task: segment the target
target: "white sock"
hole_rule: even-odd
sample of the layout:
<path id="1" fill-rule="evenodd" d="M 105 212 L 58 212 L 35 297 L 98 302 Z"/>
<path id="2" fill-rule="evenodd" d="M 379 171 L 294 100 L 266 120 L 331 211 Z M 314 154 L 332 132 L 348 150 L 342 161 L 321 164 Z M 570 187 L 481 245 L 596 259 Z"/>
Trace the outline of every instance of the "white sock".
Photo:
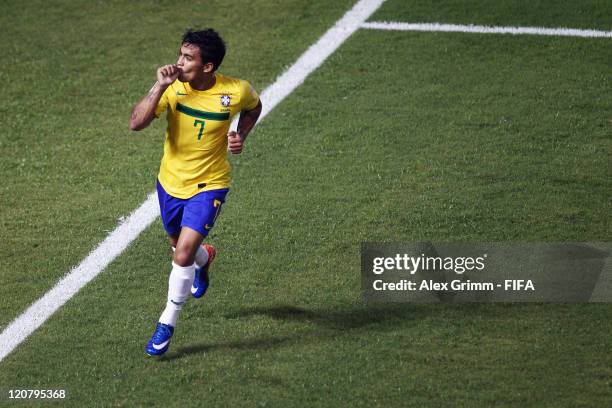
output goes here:
<path id="1" fill-rule="evenodd" d="M 200 245 L 196 253 L 195 258 L 195 262 L 197 267 L 200 268 L 204 266 L 205 266 L 208 261 L 209 257 L 208 255 L 208 251 L 206 250 Z"/>
<path id="2" fill-rule="evenodd" d="M 159 322 L 173 326 L 177 325 L 175 324 L 183 305 L 189 296 L 191 286 L 193 282 L 195 273 L 195 265 L 184 267 L 180 266 L 173 262 L 172 261 L 173 268 L 170 274 L 169 281 L 168 297 L 166 307 L 160 317 Z"/>

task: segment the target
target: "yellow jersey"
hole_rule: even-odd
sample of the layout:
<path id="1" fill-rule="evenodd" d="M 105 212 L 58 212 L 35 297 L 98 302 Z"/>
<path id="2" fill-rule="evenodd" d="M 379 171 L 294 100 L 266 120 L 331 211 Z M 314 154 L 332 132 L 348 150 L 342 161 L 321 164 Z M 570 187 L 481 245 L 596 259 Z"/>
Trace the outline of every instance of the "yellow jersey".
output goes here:
<path id="1" fill-rule="evenodd" d="M 177 198 L 187 199 L 202 191 L 225 188 L 230 186 L 230 167 L 227 157 L 227 135 L 232 117 L 241 111 L 254 109 L 259 101 L 259 96 L 247 81 L 228 77 L 217 73 L 215 85 L 206 91 L 193 90 L 188 82 L 184 83 L 177 80 L 166 89 L 157 106 L 154 116 L 158 117 L 167 109 L 167 128 L 165 133 L 164 152 L 158 177 L 160 183 L 167 193 Z"/>

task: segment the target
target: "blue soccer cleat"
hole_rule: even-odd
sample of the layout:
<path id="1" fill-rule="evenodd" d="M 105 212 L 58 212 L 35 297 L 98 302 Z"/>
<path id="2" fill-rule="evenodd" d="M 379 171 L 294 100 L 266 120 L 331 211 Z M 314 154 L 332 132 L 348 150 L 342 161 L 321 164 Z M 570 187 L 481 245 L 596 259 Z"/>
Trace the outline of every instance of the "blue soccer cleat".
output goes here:
<path id="1" fill-rule="evenodd" d="M 158 323 L 155 331 L 151 339 L 148 343 L 146 347 L 146 353 L 150 356 L 158 356 L 163 354 L 169 349 L 170 340 L 172 336 L 174 331 L 174 327 L 172 326 L 161 323 Z"/>
<path id="2" fill-rule="evenodd" d="M 210 267 L 216 255 L 216 251 L 214 247 L 207 244 L 203 244 L 202 247 L 207 251 L 208 255 L 208 261 L 205 266 L 196 269 L 193 283 L 191 288 L 191 292 L 194 298 L 198 298 L 202 297 L 206 292 L 209 286 L 209 275 Z"/>

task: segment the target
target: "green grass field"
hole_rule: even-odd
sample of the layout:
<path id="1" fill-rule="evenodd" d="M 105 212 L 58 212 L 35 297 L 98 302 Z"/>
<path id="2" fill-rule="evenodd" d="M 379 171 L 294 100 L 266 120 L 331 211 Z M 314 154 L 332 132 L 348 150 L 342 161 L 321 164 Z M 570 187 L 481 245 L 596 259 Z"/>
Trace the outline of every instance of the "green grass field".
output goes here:
<path id="1" fill-rule="evenodd" d="M 171 254 L 159 219 L 136 240 L 133 245 L 0 364 L 0 388 L 65 388 L 70 398 L 53 406 L 429 406 L 600 407 L 612 405 L 612 311 L 609 304 L 563 304 L 365 305 L 361 299 L 359 247 L 362 241 L 612 241 L 612 176 L 612 47 L 609 39 L 377 31 L 360 29 L 255 129 L 241 157 L 232 157 L 234 183 L 225 208 L 209 239 L 219 250 L 208 295 L 184 307 L 170 351 L 163 359 L 146 358 L 143 351 L 165 302 Z M 162 151 L 164 121 L 138 134 L 128 131 L 129 110 L 152 85 L 156 66 L 175 61 L 181 33 L 188 27 L 216 26 L 229 45 L 223 73 L 249 79 L 259 91 L 267 86 L 354 4 L 349 1 L 255 1 L 99 3 L 68 0 L 61 2 L 5 2 L 0 5 L 0 77 L 5 88 L 0 103 L 4 131 L 0 136 L 2 183 L 0 199 L 0 329 L 4 327 L 78 263 L 153 191 Z M 370 21 L 437 22 L 612 29 L 611 1 L 449 1 L 440 7 L 421 0 L 388 0 Z M 0 402 L 27 407 L 28 402 Z"/>

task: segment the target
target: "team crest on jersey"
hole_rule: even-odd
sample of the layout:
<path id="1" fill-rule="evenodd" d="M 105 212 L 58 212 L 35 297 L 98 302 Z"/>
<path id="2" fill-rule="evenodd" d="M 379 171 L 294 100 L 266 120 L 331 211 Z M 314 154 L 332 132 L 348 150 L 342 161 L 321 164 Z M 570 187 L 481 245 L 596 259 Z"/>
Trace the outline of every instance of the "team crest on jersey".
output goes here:
<path id="1" fill-rule="evenodd" d="M 221 99 L 221 105 L 225 107 L 229 106 L 231 102 L 231 98 L 230 96 L 226 94 L 227 95 L 222 95 L 220 99 Z"/>

